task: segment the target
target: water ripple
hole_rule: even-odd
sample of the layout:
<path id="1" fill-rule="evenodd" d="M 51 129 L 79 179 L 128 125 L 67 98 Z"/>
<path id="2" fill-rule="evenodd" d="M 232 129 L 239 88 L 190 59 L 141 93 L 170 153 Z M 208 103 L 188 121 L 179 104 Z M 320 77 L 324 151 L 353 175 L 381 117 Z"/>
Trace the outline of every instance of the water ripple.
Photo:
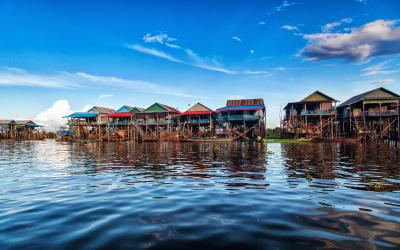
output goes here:
<path id="1" fill-rule="evenodd" d="M 221 249 L 236 248 L 251 249 L 323 249 L 327 248 L 346 249 L 395 249 L 400 247 L 400 152 L 383 145 L 294 144 L 200 143 L 145 143 L 141 144 L 121 143 L 95 143 L 75 144 L 59 143 L 50 140 L 37 142 L 0 142 L 0 245 L 0 249 Z"/>

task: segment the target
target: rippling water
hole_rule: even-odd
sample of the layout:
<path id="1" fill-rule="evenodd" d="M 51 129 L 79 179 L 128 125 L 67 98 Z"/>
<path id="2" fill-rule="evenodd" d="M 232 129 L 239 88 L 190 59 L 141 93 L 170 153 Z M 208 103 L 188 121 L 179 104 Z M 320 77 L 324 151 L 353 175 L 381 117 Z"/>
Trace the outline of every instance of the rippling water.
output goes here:
<path id="1" fill-rule="evenodd" d="M 327 248 L 392 249 L 400 248 L 400 152 L 383 145 L 296 144 L 198 143 L 142 143 L 64 144 L 49 140 L 34 142 L 0 142 L 0 249 L 140 249 L 210 249 L 214 248 L 271 249 L 323 249 Z"/>

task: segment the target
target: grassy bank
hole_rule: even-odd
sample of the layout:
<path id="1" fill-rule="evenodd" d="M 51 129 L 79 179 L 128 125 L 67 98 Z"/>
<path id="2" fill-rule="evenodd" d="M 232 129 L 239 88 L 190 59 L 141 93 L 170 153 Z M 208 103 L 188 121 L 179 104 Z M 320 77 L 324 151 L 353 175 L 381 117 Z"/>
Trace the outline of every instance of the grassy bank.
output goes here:
<path id="1" fill-rule="evenodd" d="M 282 139 L 276 138 L 274 139 L 266 139 L 266 142 L 269 143 L 305 143 L 310 142 L 309 140 L 305 139 Z"/>

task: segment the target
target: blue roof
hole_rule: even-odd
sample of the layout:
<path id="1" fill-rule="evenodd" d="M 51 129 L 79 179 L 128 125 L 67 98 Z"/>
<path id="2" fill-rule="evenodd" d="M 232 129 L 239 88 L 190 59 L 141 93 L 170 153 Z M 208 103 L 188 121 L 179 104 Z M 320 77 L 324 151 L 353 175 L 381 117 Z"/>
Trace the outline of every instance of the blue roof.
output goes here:
<path id="1" fill-rule="evenodd" d="M 68 116 L 63 117 L 65 118 L 91 118 L 95 117 L 100 113 L 96 113 L 82 112 L 76 112 Z"/>
<path id="2" fill-rule="evenodd" d="M 218 109 L 216 110 L 219 111 L 235 111 L 252 110 L 256 110 L 265 109 L 265 106 L 263 105 L 243 105 L 241 106 L 229 106 Z"/>
<path id="3" fill-rule="evenodd" d="M 126 105 L 125 105 L 123 106 L 116 111 L 117 112 L 128 112 L 132 109 L 134 108 Z"/>

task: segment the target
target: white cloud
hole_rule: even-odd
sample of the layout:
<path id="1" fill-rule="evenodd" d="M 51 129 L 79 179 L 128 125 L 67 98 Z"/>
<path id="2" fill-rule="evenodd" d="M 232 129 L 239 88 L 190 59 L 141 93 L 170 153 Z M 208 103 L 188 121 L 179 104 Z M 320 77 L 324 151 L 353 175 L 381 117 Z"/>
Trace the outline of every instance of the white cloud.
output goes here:
<path id="1" fill-rule="evenodd" d="M 68 101 L 60 99 L 60 100 L 55 101 L 51 107 L 40 113 L 36 116 L 34 120 L 40 124 L 44 125 L 48 130 L 54 131 L 58 129 L 60 127 L 65 125 L 66 121 L 66 119 L 61 117 L 67 116 L 72 113 L 73 113 L 73 111 Z"/>
<path id="2" fill-rule="evenodd" d="M 260 25 L 265 25 L 267 23 L 265 21 L 261 21 L 257 23 Z"/>
<path id="3" fill-rule="evenodd" d="M 151 55 L 165 59 L 169 61 L 180 63 L 182 63 L 182 61 L 162 51 L 152 48 L 144 47 L 140 45 L 136 44 L 132 45 L 125 45 L 127 48 L 135 50 L 139 52 Z"/>
<path id="4" fill-rule="evenodd" d="M 21 86 L 28 87 L 51 88 L 69 88 L 73 89 L 80 88 L 87 88 L 116 87 L 128 89 L 145 93 L 150 93 L 175 96 L 186 97 L 190 98 L 195 97 L 179 90 L 156 83 L 139 80 L 123 79 L 113 76 L 100 76 L 82 72 L 71 73 L 69 72 L 59 72 L 48 74 L 33 74 L 21 69 L 16 70 L 12 70 L 4 68 L 2 71 L 0 68 L 0 86 Z M 99 97 L 102 99 L 111 96 L 108 94 Z"/>
<path id="5" fill-rule="evenodd" d="M 99 100 L 106 98 L 113 97 L 113 95 L 111 94 L 103 94 L 99 96 L 98 99 L 101 99 Z"/>
<path id="6" fill-rule="evenodd" d="M 342 18 L 341 20 L 332 22 L 327 24 L 326 24 L 321 28 L 324 33 L 326 33 L 330 32 L 337 27 L 341 26 L 344 23 L 351 23 L 353 21 L 351 17 L 350 19 L 349 17 L 347 18 Z"/>
<path id="7" fill-rule="evenodd" d="M 342 18 L 340 21 L 343 23 L 349 23 L 353 22 L 353 19 L 349 17 L 345 18 Z"/>
<path id="8" fill-rule="evenodd" d="M 110 85 L 114 87 L 120 87 L 137 91 L 145 93 L 151 93 L 167 95 L 183 97 L 192 98 L 197 98 L 204 99 L 204 97 L 195 96 L 193 95 L 187 94 L 179 90 L 174 89 L 150 82 L 143 81 L 139 80 L 134 80 L 124 79 L 112 76 L 106 76 L 94 75 L 82 72 L 78 72 L 74 74 L 80 77 L 80 78 L 93 83 L 101 84 Z"/>
<path id="9" fill-rule="evenodd" d="M 296 26 L 286 25 L 281 26 L 282 29 L 288 30 L 290 31 L 293 30 L 298 30 L 298 27 Z"/>
<path id="10" fill-rule="evenodd" d="M 350 33 L 321 33 L 304 35 L 304 38 L 309 41 L 305 48 L 302 49 L 299 54 L 303 56 L 308 60 L 313 61 L 337 58 L 345 59 L 349 61 L 357 61 L 362 62 L 376 56 L 395 54 L 400 53 L 400 28 L 396 26 L 396 21 L 384 20 L 376 20 L 360 27 L 352 29 Z"/>
<path id="11" fill-rule="evenodd" d="M 284 0 L 286 1 L 283 1 L 281 5 L 275 7 L 274 9 L 279 12 L 284 10 L 289 7 L 294 5 L 297 3 L 288 1 Z"/>
<path id="12" fill-rule="evenodd" d="M 169 35 L 165 33 L 161 33 L 154 35 L 153 35 L 149 33 L 143 37 L 143 41 L 146 43 L 157 43 L 165 45 L 172 48 L 180 48 L 180 46 L 170 43 L 175 41 L 178 39 L 169 36 Z"/>
<path id="13" fill-rule="evenodd" d="M 389 85 L 394 83 L 396 81 L 393 79 L 380 79 L 382 80 L 377 80 L 369 82 L 370 84 L 373 83 L 371 84 L 382 85 Z"/>
<path id="14" fill-rule="evenodd" d="M 253 71 L 245 70 L 241 71 L 233 70 L 228 69 L 221 65 L 217 60 L 213 59 L 205 58 L 200 56 L 190 49 L 184 49 L 185 57 L 182 59 L 171 55 L 157 49 L 144 47 L 140 45 L 124 45 L 128 48 L 142 53 L 147 54 L 165 59 L 174 62 L 195 67 L 207 70 L 229 74 L 242 74 L 246 75 L 251 74 L 269 74 L 265 71 Z M 254 53 L 254 50 L 251 50 L 250 53 Z"/>
<path id="15" fill-rule="evenodd" d="M 86 104 L 88 105 L 84 105 L 82 108 L 81 110 L 80 108 L 80 112 L 86 112 L 92 108 L 94 106 L 90 104 Z"/>
<path id="16" fill-rule="evenodd" d="M 241 38 L 240 38 L 236 36 L 232 37 L 232 39 L 238 42 L 241 42 Z"/>
<path id="17" fill-rule="evenodd" d="M 58 73 L 50 75 L 33 74 L 26 71 L 22 69 L 10 68 L 0 68 L 0 85 L 7 86 L 24 86 L 31 87 L 54 88 L 75 88 L 80 86 L 74 80 L 63 73 Z"/>
<path id="18" fill-rule="evenodd" d="M 390 85 L 394 83 L 396 81 L 393 79 L 376 79 L 378 80 L 374 80 L 363 82 L 360 81 L 355 83 L 362 84 L 366 84 L 376 86 L 386 85 Z"/>
<path id="19" fill-rule="evenodd" d="M 101 105 L 102 100 L 108 98 L 113 97 L 113 95 L 111 94 L 103 94 L 99 96 L 98 97 L 96 103 L 96 105 Z"/>
<path id="20" fill-rule="evenodd" d="M 205 58 L 200 57 L 200 56 L 191 50 L 189 49 L 185 49 L 185 51 L 187 55 L 190 62 L 186 63 L 188 65 L 194 66 L 200 68 L 208 70 L 220 72 L 228 74 L 235 74 L 237 73 L 233 71 L 225 68 L 219 64 L 216 60 L 212 60 Z"/>
<path id="21" fill-rule="evenodd" d="M 383 62 L 369 66 L 363 69 L 362 68 L 363 76 L 382 75 L 392 74 L 395 73 L 400 72 L 400 70 L 390 70 L 390 68 L 388 65 L 388 61 L 385 61 Z"/>

